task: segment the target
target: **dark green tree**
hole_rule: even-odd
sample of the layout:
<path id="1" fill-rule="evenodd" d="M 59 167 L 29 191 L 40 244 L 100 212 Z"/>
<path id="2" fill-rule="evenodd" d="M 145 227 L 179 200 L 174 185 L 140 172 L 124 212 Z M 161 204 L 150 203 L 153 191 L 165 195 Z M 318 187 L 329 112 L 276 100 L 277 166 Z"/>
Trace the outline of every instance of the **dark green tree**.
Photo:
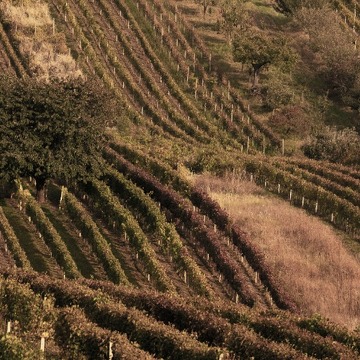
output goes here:
<path id="1" fill-rule="evenodd" d="M 291 68 L 296 60 L 296 55 L 293 50 L 289 47 L 285 38 L 279 36 L 277 37 L 271 37 L 260 31 L 252 31 L 250 30 L 245 33 L 238 33 L 233 41 L 233 54 L 234 60 L 242 63 L 251 65 L 253 77 L 253 88 L 258 85 L 260 71 L 266 66 L 276 65 L 284 71 Z"/>
<path id="2" fill-rule="evenodd" d="M 86 181 L 91 177 L 101 175 L 102 163 L 101 151 L 104 144 L 104 133 L 109 113 L 104 108 L 108 104 L 107 96 L 96 84 L 85 82 L 79 79 L 70 81 L 53 81 L 48 83 L 38 82 L 32 79 L 0 78 L 0 177 L 8 181 L 23 177 L 33 177 L 36 181 L 37 197 L 40 202 L 45 201 L 45 187 L 48 179 L 53 178 L 60 179 L 67 182 L 74 180 Z M 113 107 L 107 106 L 107 110 Z"/>

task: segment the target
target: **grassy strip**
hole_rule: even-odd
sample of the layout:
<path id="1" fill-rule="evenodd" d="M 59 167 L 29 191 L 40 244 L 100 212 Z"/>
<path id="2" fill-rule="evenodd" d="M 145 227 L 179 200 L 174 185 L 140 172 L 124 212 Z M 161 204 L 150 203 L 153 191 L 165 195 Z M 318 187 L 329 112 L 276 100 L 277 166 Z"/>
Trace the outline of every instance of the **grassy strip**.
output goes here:
<path id="1" fill-rule="evenodd" d="M 156 281 L 160 290 L 163 291 L 175 291 L 175 288 L 165 271 L 156 258 L 156 255 L 147 238 L 138 223 L 133 216 L 130 211 L 125 208 L 113 194 L 110 189 L 110 188 L 100 181 L 93 181 L 91 185 L 91 199 L 96 209 L 101 212 L 102 216 L 110 224 L 114 225 L 114 221 L 116 227 L 121 229 L 124 234 L 128 237 L 130 245 L 132 245 L 138 252 L 139 256 L 144 262 L 148 271 Z"/>
<path id="2" fill-rule="evenodd" d="M 19 198 L 24 201 L 26 211 L 28 215 L 35 224 L 37 228 L 43 237 L 45 242 L 50 248 L 55 259 L 59 265 L 61 265 L 66 275 L 71 278 L 76 278 L 81 276 L 80 272 L 79 272 L 75 263 L 63 241 L 50 221 L 46 216 L 38 203 L 32 197 L 29 192 L 25 191 L 19 190 Z"/>
<path id="3" fill-rule="evenodd" d="M 8 57 L 10 58 L 18 76 L 23 78 L 28 76 L 23 66 L 13 48 L 3 27 L 2 23 L 0 21 L 0 39 L 4 46 L 6 50 Z"/>
<path id="4" fill-rule="evenodd" d="M 111 189 L 116 192 L 118 196 L 126 198 L 126 202 L 130 204 L 137 211 L 142 214 L 151 228 L 161 240 L 161 244 L 165 253 L 170 253 L 174 260 L 181 268 L 187 272 L 190 281 L 190 285 L 200 294 L 210 296 L 214 295 L 208 284 L 204 275 L 198 266 L 188 253 L 173 225 L 167 222 L 165 216 L 151 198 L 147 195 L 138 187 L 124 177 L 125 176 L 113 169 L 109 168 L 106 175 L 109 180 Z"/>
<path id="5" fill-rule="evenodd" d="M 82 235 L 89 241 L 95 253 L 99 258 L 103 264 L 106 271 L 110 279 L 116 283 L 121 283 L 129 286 L 130 284 L 119 262 L 113 254 L 107 241 L 104 239 L 95 223 L 82 206 L 75 196 L 65 190 L 63 194 L 63 198 L 60 205 L 66 210 L 69 216 L 73 219 L 76 226 L 82 231 Z"/>
<path id="6" fill-rule="evenodd" d="M 21 246 L 17 237 L 4 212 L 2 207 L 0 207 L 0 230 L 3 234 L 6 240 L 17 266 L 26 269 L 31 269 L 30 263 L 24 251 Z"/>

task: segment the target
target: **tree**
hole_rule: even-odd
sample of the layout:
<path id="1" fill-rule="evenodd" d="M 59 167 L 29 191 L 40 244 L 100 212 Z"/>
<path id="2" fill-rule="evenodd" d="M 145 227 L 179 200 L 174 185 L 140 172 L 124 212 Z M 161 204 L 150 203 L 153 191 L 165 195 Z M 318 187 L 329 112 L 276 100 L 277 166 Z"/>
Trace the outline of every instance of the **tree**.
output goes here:
<path id="1" fill-rule="evenodd" d="M 303 8 L 297 12 L 295 19 L 301 27 L 308 35 L 308 44 L 310 48 L 317 56 L 317 65 L 318 73 L 325 82 L 329 96 L 348 103 L 356 108 L 358 107 L 357 95 L 359 89 L 360 75 L 359 52 L 354 45 L 355 38 L 353 33 L 346 27 L 343 26 L 338 15 L 329 7 L 325 7 L 317 9 Z M 355 96 L 355 100 L 351 101 L 352 96 Z"/>
<path id="2" fill-rule="evenodd" d="M 65 181 L 78 180 L 86 181 L 93 176 L 100 176 L 102 167 L 101 150 L 104 144 L 104 131 L 106 124 L 106 118 L 110 115 L 103 110 L 107 102 L 105 93 L 96 89 L 96 84 L 84 82 L 78 79 L 67 82 L 59 80 L 46 83 L 28 79 L 0 78 L 0 151 L 1 155 L 0 166 L 0 176 L 10 181 L 20 177 L 32 177 L 36 180 L 37 197 L 40 202 L 45 201 L 45 188 L 47 180 L 51 178 L 57 178 Z"/>
<path id="3" fill-rule="evenodd" d="M 257 87 L 261 70 L 268 65 L 279 65 L 284 71 L 292 66 L 296 60 L 296 55 L 292 49 L 288 46 L 285 38 L 281 37 L 271 37 L 266 34 L 259 31 L 252 31 L 250 30 L 245 33 L 237 33 L 233 41 L 233 54 L 234 60 L 244 64 L 248 64 L 252 66 L 253 82 L 253 87 Z"/>
<path id="4" fill-rule="evenodd" d="M 246 0 L 240 0 L 242 1 L 234 0 L 222 0 L 220 7 L 222 18 L 222 20 L 219 25 L 220 29 L 227 37 L 229 41 L 231 41 L 234 33 L 237 28 L 241 32 L 247 31 L 249 26 L 249 16 L 247 11 L 245 8 L 245 4 Z"/>
<path id="5" fill-rule="evenodd" d="M 196 2 L 202 6 L 203 10 L 203 15 L 205 18 L 208 9 L 210 5 L 215 5 L 216 1 L 217 0 L 196 0 Z"/>

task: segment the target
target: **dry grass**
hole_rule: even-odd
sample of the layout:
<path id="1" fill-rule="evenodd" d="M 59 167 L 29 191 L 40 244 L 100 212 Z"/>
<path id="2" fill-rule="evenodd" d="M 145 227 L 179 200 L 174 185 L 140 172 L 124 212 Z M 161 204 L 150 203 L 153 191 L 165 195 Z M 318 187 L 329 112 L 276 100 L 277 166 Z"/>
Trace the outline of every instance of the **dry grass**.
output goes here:
<path id="1" fill-rule="evenodd" d="M 283 201 L 270 195 L 252 183 L 231 178 L 221 179 L 208 176 L 200 176 L 193 181 L 208 191 L 211 195 L 250 236 L 264 252 L 268 263 L 286 291 L 307 315 L 317 313 L 351 329 L 360 326 L 360 268 L 359 260 L 346 249 L 340 236 L 328 225 Z"/>
<path id="2" fill-rule="evenodd" d="M 66 46 L 64 37 L 57 34 L 53 33 L 53 21 L 50 15 L 48 5 L 40 1 L 28 0 L 22 5 L 13 5 L 11 1 L 3 2 L 0 6 L 0 11 L 6 21 L 10 23 L 15 36 L 19 42 L 19 49 L 28 62 L 28 66 L 33 76 L 38 79 L 47 81 L 52 78 L 60 78 L 64 79 L 81 77 L 82 73 L 77 67 L 75 62 Z"/>
<path id="3" fill-rule="evenodd" d="M 27 3 L 23 6 L 13 6 L 11 2 L 4 2 L 1 7 L 2 10 L 6 19 L 11 22 L 17 25 L 18 27 L 27 28 L 44 27 L 42 26 L 52 25 L 52 21 L 47 4 L 41 3 L 39 2 Z"/>

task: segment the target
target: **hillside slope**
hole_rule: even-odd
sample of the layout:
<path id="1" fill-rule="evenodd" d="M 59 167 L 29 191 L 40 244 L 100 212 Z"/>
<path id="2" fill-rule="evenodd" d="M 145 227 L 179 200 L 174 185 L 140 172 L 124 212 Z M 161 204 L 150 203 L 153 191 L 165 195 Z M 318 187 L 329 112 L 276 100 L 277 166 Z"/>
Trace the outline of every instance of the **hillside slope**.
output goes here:
<path id="1" fill-rule="evenodd" d="M 206 45 L 174 1 L 140 0 L 136 2 L 128 0 L 47 0 L 50 18 L 41 26 L 19 22 L 17 18 L 1 16 L 0 39 L 0 69 L 20 77 L 50 76 L 44 60 L 35 50 L 46 38 L 52 47 L 45 47 L 53 59 L 62 58 L 56 74 L 74 73 L 86 78 L 96 78 L 113 91 L 122 107 L 115 128 L 107 129 L 108 145 L 102 154 L 108 165 L 102 179 L 67 188 L 56 178 L 48 185 L 48 202 L 42 205 L 34 199 L 35 185 L 33 179 L 22 179 L 22 186 L 0 203 L 0 268 L 5 277 L 13 278 L 20 284 L 28 284 L 34 293 L 53 297 L 57 308 L 55 321 L 49 326 L 56 334 L 52 350 L 55 357 L 65 348 L 69 359 L 75 351 L 88 358 L 92 351 L 106 356 L 109 339 L 113 341 L 117 358 L 122 358 L 121 344 L 126 343 L 133 358 L 206 359 L 227 358 L 304 358 L 308 355 L 317 358 L 337 358 L 343 354 L 349 359 L 358 357 L 358 336 L 318 318 L 299 319 L 289 311 L 300 311 L 269 267 L 266 256 L 243 229 L 201 188 L 196 188 L 181 175 L 182 165 L 196 172 L 210 171 L 219 176 L 229 172 L 249 179 L 346 232 L 354 239 L 360 239 L 359 171 L 344 166 L 282 156 L 282 138 L 263 123 L 228 77 L 217 68 Z M 15 335 L 24 343 L 33 341 L 26 332 L 19 331 Z M 20 14 L 33 5 L 29 0 L 23 7 L 14 5 Z M 62 326 L 74 335 L 71 339 L 58 329 Z M 21 321 L 10 312 L 2 317 Z M 7 270 L 15 266 L 29 272 Z"/>

